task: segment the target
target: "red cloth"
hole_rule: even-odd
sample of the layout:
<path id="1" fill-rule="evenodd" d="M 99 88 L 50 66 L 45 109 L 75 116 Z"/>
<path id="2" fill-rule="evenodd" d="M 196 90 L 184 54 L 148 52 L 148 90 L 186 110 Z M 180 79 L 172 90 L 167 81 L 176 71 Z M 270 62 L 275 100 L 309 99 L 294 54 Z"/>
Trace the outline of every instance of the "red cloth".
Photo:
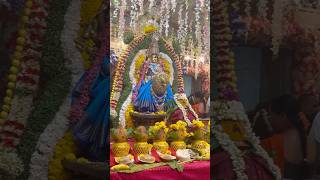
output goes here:
<path id="1" fill-rule="evenodd" d="M 194 161 L 196 162 L 186 163 L 184 166 L 184 170 L 183 172 L 179 172 L 176 170 L 174 170 L 167 166 L 159 167 L 147 170 L 140 172 L 128 174 L 124 173 L 120 173 L 110 172 L 110 179 L 113 180 L 167 180 L 198 180 L 196 179 L 203 180 L 210 180 L 210 162 L 208 161 Z"/>
<path id="2" fill-rule="evenodd" d="M 213 158 L 211 159 L 213 167 L 212 166 L 213 174 L 213 179 L 218 180 L 234 180 L 236 179 L 234 171 L 233 172 L 233 167 L 232 162 L 228 153 L 224 151 L 220 152 L 215 153 Z M 270 171 L 268 170 L 266 162 L 261 158 L 257 156 L 253 155 L 249 157 L 247 156 L 244 157 L 246 168 L 245 172 L 250 180 L 274 180 L 274 178 Z"/>
<path id="3" fill-rule="evenodd" d="M 285 162 L 283 144 L 284 144 L 283 135 L 282 133 L 278 133 L 280 134 L 275 134 L 272 136 L 268 138 L 261 140 L 261 144 L 264 149 L 268 152 L 275 152 L 275 157 L 273 157 L 274 162 L 280 169 L 283 174 L 284 170 L 284 160 Z"/>
<path id="4" fill-rule="evenodd" d="M 178 110 L 174 111 L 171 117 L 171 119 L 173 122 L 174 123 L 180 120 L 183 120 L 184 119 L 182 111 L 180 109 L 176 109 Z M 189 120 L 191 121 L 195 119 L 197 118 L 190 112 L 189 111 L 188 116 Z"/>

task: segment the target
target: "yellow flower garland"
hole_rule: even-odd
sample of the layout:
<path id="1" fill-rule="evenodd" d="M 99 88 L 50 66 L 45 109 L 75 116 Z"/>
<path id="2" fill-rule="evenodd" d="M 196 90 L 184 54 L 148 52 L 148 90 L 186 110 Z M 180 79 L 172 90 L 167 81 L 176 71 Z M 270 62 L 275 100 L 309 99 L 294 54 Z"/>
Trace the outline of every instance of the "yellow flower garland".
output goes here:
<path id="1" fill-rule="evenodd" d="M 72 134 L 69 130 L 65 135 L 58 143 L 56 146 L 55 153 L 53 159 L 49 162 L 48 175 L 48 179 L 51 180 L 70 180 L 72 179 L 70 175 L 64 168 L 61 163 L 61 162 L 64 158 L 71 159 L 76 159 L 75 155 L 74 155 L 76 148 L 76 146 L 74 142 L 72 136 Z"/>
<path id="2" fill-rule="evenodd" d="M 19 26 L 20 26 L 18 32 L 18 36 L 16 40 L 17 44 L 15 48 L 15 50 L 10 69 L 10 73 L 8 77 L 9 82 L 8 82 L 7 86 L 6 95 L 3 100 L 3 105 L 1 109 L 2 109 L 0 113 L 0 125 L 3 124 L 7 117 L 8 117 L 12 101 L 15 87 L 16 85 L 16 78 L 19 72 L 22 58 L 22 53 L 24 49 L 25 43 L 25 38 L 27 33 L 26 30 L 26 24 L 29 18 L 31 10 L 29 9 L 31 8 L 33 3 L 32 0 L 29 0 L 25 2 L 25 8 L 21 17 L 21 22 Z"/>
<path id="3" fill-rule="evenodd" d="M 134 108 L 132 104 L 130 104 L 127 109 L 125 113 L 126 124 L 127 128 L 132 128 L 133 126 L 133 121 L 131 116 L 130 113 L 134 111 Z"/>

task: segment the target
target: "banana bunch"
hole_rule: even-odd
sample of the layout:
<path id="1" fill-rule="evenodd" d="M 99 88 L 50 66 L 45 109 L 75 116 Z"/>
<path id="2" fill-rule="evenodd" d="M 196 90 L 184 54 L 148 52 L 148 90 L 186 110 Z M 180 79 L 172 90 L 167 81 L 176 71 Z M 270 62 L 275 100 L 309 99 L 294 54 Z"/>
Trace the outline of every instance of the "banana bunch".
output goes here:
<path id="1" fill-rule="evenodd" d="M 129 170 L 130 168 L 128 165 L 124 164 L 119 164 L 114 166 L 110 169 L 113 171 L 114 171 Z"/>

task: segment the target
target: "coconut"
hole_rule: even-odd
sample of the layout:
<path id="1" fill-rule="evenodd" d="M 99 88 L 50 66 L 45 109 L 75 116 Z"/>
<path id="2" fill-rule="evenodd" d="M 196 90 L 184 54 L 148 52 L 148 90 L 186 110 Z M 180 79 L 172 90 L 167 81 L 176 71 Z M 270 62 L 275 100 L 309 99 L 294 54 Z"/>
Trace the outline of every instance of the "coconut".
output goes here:
<path id="1" fill-rule="evenodd" d="M 155 162 L 155 157 L 151 155 L 147 154 L 142 154 L 144 155 L 139 155 L 138 158 L 138 160 L 144 163 L 149 163 L 150 164 Z"/>
<path id="2" fill-rule="evenodd" d="M 178 149 L 176 152 L 176 158 L 177 156 L 178 160 L 183 161 L 187 161 L 191 160 L 191 156 L 188 149 Z"/>

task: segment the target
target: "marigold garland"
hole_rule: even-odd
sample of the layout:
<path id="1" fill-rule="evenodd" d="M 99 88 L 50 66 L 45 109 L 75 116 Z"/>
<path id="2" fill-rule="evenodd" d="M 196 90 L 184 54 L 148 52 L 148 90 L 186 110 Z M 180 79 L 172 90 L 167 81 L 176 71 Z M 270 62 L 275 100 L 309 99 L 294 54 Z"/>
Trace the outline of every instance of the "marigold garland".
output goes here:
<path id="1" fill-rule="evenodd" d="M 7 95 L 5 96 L 3 100 L 3 104 L 7 106 L 2 107 L 2 111 L 0 113 L 0 125 L 4 123 L 5 119 L 8 117 L 10 108 L 4 108 L 6 107 L 10 107 L 12 103 L 12 95 L 14 94 L 14 90 L 16 85 L 16 79 L 18 72 L 19 72 L 22 58 L 22 55 L 25 45 L 27 31 L 26 33 L 26 25 L 30 15 L 31 10 L 29 9 L 32 7 L 33 1 L 29 0 L 25 2 L 25 8 L 21 17 L 21 21 L 19 27 L 20 25 L 18 32 L 18 36 L 16 40 L 16 46 L 14 54 L 11 61 L 11 70 L 8 77 L 9 81 L 7 85 L 7 92 L 6 90 Z"/>

